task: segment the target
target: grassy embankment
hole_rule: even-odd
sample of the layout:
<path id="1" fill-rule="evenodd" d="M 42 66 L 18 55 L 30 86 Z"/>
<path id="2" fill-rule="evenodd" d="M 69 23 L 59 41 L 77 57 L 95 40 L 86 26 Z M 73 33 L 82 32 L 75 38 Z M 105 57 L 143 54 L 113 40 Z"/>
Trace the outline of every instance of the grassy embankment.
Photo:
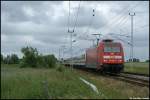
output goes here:
<path id="1" fill-rule="evenodd" d="M 149 63 L 147 62 L 135 62 L 133 63 L 125 63 L 125 66 L 124 71 L 129 72 L 139 73 L 144 74 L 148 74 L 149 76 Z"/>
<path id="2" fill-rule="evenodd" d="M 87 99 L 96 98 L 109 98 L 107 99 L 114 98 L 120 98 L 141 97 L 148 97 L 149 95 L 149 89 L 146 87 L 141 87 L 129 84 L 124 82 L 111 79 L 101 76 L 95 75 L 88 73 L 84 73 L 80 71 L 75 70 L 71 71 L 70 69 L 66 68 L 63 69 L 63 71 L 56 69 L 58 68 L 48 69 L 44 69 L 38 68 L 40 69 L 26 68 L 18 68 L 18 65 L 1 65 L 1 98 L 6 98 L 10 99 L 14 98 L 18 98 L 22 99 L 27 98 L 33 98 L 37 99 L 44 98 L 54 98 L 52 99 L 61 98 L 78 98 L 76 99 L 85 98 L 89 98 Z M 100 93 L 96 94 L 91 88 L 80 80 L 79 81 L 79 77 L 81 77 L 96 85 Z"/>

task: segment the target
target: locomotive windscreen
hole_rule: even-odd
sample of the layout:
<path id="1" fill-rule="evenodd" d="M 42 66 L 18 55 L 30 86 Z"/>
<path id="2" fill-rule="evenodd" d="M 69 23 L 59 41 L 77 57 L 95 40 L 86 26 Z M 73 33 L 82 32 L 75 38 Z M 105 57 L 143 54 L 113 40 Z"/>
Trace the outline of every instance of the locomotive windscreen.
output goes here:
<path id="1" fill-rule="evenodd" d="M 114 43 L 108 43 L 110 44 L 106 43 L 108 44 L 105 43 L 104 48 L 104 52 L 120 52 L 120 46 L 118 44 Z"/>
<path id="2" fill-rule="evenodd" d="M 104 47 L 104 52 L 120 52 L 120 47 Z"/>

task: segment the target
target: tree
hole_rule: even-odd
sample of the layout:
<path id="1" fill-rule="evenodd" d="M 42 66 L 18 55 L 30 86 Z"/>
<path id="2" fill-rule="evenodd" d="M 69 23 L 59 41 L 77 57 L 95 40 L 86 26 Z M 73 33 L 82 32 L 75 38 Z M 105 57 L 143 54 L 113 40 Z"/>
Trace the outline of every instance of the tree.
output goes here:
<path id="1" fill-rule="evenodd" d="M 12 56 L 8 55 L 4 58 L 4 63 L 7 64 L 11 64 L 11 57 Z"/>
<path id="2" fill-rule="evenodd" d="M 28 47 L 29 46 L 22 48 L 21 51 L 24 55 L 22 61 L 21 65 L 22 63 L 21 67 L 28 67 L 26 66 L 33 67 L 37 67 L 37 64 L 38 52 L 36 48 Z"/>
<path id="3" fill-rule="evenodd" d="M 147 62 L 149 62 L 149 60 L 144 61 Z"/>
<path id="4" fill-rule="evenodd" d="M 1 55 L 1 63 L 3 63 L 3 58 L 4 60 L 2 53 Z"/>
<path id="5" fill-rule="evenodd" d="M 21 67 L 33 67 L 35 68 L 39 67 L 43 67 L 48 68 L 55 67 L 57 59 L 56 59 L 54 55 L 47 55 L 43 56 L 41 53 L 39 56 L 37 49 L 35 48 L 29 47 L 25 47 L 21 49 L 21 51 L 24 55 L 21 62 Z"/>
<path id="6" fill-rule="evenodd" d="M 16 54 L 12 54 L 11 57 L 11 63 L 14 64 L 18 64 L 19 63 L 19 59 L 17 55 Z"/>
<path id="7" fill-rule="evenodd" d="M 15 54 L 11 54 L 13 55 L 7 55 L 7 57 L 5 58 L 3 58 L 3 63 L 8 64 L 18 64 L 19 63 L 19 59 L 17 55 Z"/>

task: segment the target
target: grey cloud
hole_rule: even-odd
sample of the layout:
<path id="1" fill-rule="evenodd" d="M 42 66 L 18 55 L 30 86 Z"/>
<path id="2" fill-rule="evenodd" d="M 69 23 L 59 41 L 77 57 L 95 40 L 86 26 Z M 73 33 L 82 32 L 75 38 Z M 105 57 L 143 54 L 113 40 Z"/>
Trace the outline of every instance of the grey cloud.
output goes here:
<path id="1" fill-rule="evenodd" d="M 53 53 L 58 57 L 58 50 L 61 45 L 66 45 L 68 50 L 70 46 L 70 35 L 67 31 L 68 27 L 67 23 L 68 19 L 68 6 L 63 6 L 64 2 L 58 1 L 53 2 L 45 1 L 2 1 L 1 8 L 1 36 L 4 35 L 8 38 L 6 41 L 4 37 L 2 41 L 1 39 L 2 49 L 1 47 L 2 53 L 8 54 L 7 53 L 15 52 L 21 55 L 20 49 L 24 46 L 30 45 L 37 48 L 41 53 Z M 149 37 L 149 27 L 148 20 L 149 15 L 148 11 L 148 2 L 138 1 L 139 2 L 131 1 L 114 1 L 116 2 L 108 1 L 110 2 L 105 1 L 101 2 L 102 1 L 87 1 L 85 2 L 81 1 L 81 6 L 78 17 L 78 22 L 74 33 L 78 36 L 72 38 L 77 40 L 73 45 L 74 52 L 78 52 L 79 49 L 86 48 L 90 47 L 92 45 L 92 41 L 88 41 L 77 38 L 80 35 L 86 38 L 87 34 L 91 38 L 93 38 L 91 34 L 94 33 L 100 33 L 105 35 L 109 32 L 120 33 L 120 29 L 124 29 L 123 33 L 127 33 L 130 34 L 130 19 L 128 18 L 126 23 L 123 24 L 123 20 L 121 23 L 117 24 L 119 20 L 119 16 L 123 17 L 128 16 L 129 9 L 126 9 L 126 13 L 122 12 L 128 5 L 133 6 L 139 3 L 139 4 L 135 9 L 131 10 L 136 12 L 135 21 L 134 25 L 135 25 L 134 35 L 135 53 L 138 57 L 145 58 L 150 53 L 146 51 L 141 54 L 137 54 L 144 48 L 148 50 L 149 40 L 148 35 Z M 70 21 L 70 29 L 73 28 L 78 6 L 76 6 L 73 10 Z M 85 34 L 86 29 L 87 29 L 92 16 L 92 10 L 97 3 L 98 5 L 95 11 L 95 16 L 92 18 L 93 22 L 89 28 L 89 32 Z M 123 43 L 127 57 L 128 59 L 129 49 L 128 51 L 129 45 Z M 148 25 L 148 28 L 141 29 L 138 28 L 145 25 Z M 69 56 L 68 52 L 66 55 Z M 106 14 L 107 10 L 109 12 Z M 84 51 L 81 52 L 84 53 Z"/>
<path id="2" fill-rule="evenodd" d="M 107 21 L 104 16 L 101 12 L 99 13 L 95 11 L 96 12 L 94 17 L 93 15 L 93 9 L 89 8 L 83 6 L 82 8 L 82 5 L 79 11 L 77 22 L 76 28 L 77 27 L 81 28 L 86 27 L 88 27 L 92 19 L 92 23 L 91 28 L 92 28 L 96 29 L 101 27 L 105 24 L 103 23 L 107 23 Z M 65 12 L 64 17 L 63 15 L 60 19 L 62 20 L 57 20 L 57 24 L 62 25 L 60 26 L 67 27 L 68 25 L 68 14 L 69 13 Z M 77 6 L 74 11 L 70 16 L 70 21 L 69 19 L 70 23 L 70 28 L 73 28 L 74 27 L 77 13 L 77 8 L 78 10 Z"/>
<path id="3" fill-rule="evenodd" d="M 51 21 L 53 21 L 49 19 L 52 19 L 48 17 L 50 16 L 47 16 L 46 11 L 49 12 L 49 13 L 52 17 L 54 12 L 52 5 L 59 5 L 63 2 L 59 1 L 60 2 L 53 1 L 55 2 L 39 1 L 35 2 L 31 1 L 20 1 L 16 2 L 12 1 L 8 2 L 7 1 L 3 1 L 2 4 L 2 15 L 4 11 L 4 13 L 7 13 L 9 23 L 10 22 L 16 22 L 31 21 L 41 24 L 39 23 L 46 23 Z M 26 14 L 25 14 L 24 10 L 26 10 L 29 6 L 35 13 L 36 14 L 32 17 L 31 17 Z"/>

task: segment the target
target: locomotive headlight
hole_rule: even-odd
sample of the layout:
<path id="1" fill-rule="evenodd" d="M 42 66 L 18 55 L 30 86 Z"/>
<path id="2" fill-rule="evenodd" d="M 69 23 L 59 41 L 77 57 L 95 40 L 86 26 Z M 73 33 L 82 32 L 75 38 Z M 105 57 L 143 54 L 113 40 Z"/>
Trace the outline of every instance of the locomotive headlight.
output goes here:
<path id="1" fill-rule="evenodd" d="M 104 56 L 103 55 L 104 59 L 107 59 L 111 57 L 109 56 Z"/>
<path id="2" fill-rule="evenodd" d="M 122 59 L 122 56 L 115 56 L 116 59 Z"/>
<path id="3" fill-rule="evenodd" d="M 107 60 L 104 60 L 104 62 L 107 62 Z"/>

